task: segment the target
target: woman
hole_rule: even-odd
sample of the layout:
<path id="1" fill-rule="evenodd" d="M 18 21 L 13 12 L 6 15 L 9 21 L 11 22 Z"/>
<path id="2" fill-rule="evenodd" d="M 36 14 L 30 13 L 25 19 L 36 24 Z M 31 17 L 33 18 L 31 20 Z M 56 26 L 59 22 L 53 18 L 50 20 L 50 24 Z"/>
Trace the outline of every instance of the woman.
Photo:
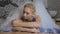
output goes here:
<path id="1" fill-rule="evenodd" d="M 39 32 L 38 28 L 40 27 L 40 17 L 35 14 L 35 8 L 33 4 L 32 3 L 28 3 L 24 5 L 23 13 L 22 17 L 16 19 L 12 21 L 12 30 L 15 31 L 21 31 L 34 32 Z"/>

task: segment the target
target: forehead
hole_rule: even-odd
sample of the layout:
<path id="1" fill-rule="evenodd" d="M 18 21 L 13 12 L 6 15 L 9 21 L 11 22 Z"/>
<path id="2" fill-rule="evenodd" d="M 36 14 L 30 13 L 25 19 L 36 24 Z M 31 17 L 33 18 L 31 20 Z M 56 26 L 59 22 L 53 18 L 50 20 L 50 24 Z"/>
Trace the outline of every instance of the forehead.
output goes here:
<path id="1" fill-rule="evenodd" d="M 34 14 L 34 9 L 32 7 L 26 6 L 25 8 L 24 6 L 24 11 L 27 12 L 33 12 Z"/>
<path id="2" fill-rule="evenodd" d="M 29 7 L 24 7 L 24 9 L 32 9 Z"/>
<path id="3" fill-rule="evenodd" d="M 32 9 L 28 7 L 25 7 L 24 11 L 27 12 L 32 12 Z"/>

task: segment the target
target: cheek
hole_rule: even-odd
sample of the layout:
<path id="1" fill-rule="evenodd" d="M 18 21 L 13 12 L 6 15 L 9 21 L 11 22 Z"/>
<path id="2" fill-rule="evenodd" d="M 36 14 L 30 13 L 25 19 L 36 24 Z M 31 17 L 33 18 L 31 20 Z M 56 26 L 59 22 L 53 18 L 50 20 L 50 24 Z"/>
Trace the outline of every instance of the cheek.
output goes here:
<path id="1" fill-rule="evenodd" d="M 27 15 L 30 17 L 33 15 L 31 14 Z"/>

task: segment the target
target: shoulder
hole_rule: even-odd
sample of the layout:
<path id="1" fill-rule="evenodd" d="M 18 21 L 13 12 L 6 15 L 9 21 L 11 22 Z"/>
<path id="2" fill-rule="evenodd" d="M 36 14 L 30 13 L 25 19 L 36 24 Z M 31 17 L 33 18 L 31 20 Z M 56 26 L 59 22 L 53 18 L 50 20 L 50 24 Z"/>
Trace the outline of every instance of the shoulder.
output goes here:
<path id="1" fill-rule="evenodd" d="M 12 19 L 12 23 L 15 23 L 20 22 L 20 19 L 18 18 L 13 20 Z"/>
<path id="2" fill-rule="evenodd" d="M 12 21 L 15 22 L 19 21 L 19 19 L 15 19 L 15 20 Z"/>
<path id="3" fill-rule="evenodd" d="M 39 15 L 36 15 L 36 22 L 40 27 L 41 23 L 41 19 Z"/>
<path id="4" fill-rule="evenodd" d="M 40 19 L 40 16 L 38 15 L 34 16 L 37 18 L 35 19 Z"/>
<path id="5" fill-rule="evenodd" d="M 41 21 L 41 19 L 39 15 L 34 16 L 36 17 L 36 21 L 39 22 Z"/>

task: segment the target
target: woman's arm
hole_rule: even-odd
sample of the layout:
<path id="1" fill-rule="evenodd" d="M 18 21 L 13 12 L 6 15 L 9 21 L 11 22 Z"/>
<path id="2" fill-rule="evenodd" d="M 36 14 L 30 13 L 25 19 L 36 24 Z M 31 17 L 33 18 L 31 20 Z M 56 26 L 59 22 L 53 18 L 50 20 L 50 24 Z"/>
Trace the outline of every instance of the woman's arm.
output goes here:
<path id="1" fill-rule="evenodd" d="M 37 28 L 40 27 L 40 19 L 37 15 L 36 20 L 36 22 L 25 22 L 27 23 L 20 21 L 22 20 L 14 20 L 13 22 L 13 26 L 18 26 L 29 27 L 33 27 Z"/>
<path id="2" fill-rule="evenodd" d="M 19 27 L 14 27 L 11 29 L 16 30 L 18 30 L 26 32 L 38 32 L 40 31 L 35 28 L 31 28 Z"/>

